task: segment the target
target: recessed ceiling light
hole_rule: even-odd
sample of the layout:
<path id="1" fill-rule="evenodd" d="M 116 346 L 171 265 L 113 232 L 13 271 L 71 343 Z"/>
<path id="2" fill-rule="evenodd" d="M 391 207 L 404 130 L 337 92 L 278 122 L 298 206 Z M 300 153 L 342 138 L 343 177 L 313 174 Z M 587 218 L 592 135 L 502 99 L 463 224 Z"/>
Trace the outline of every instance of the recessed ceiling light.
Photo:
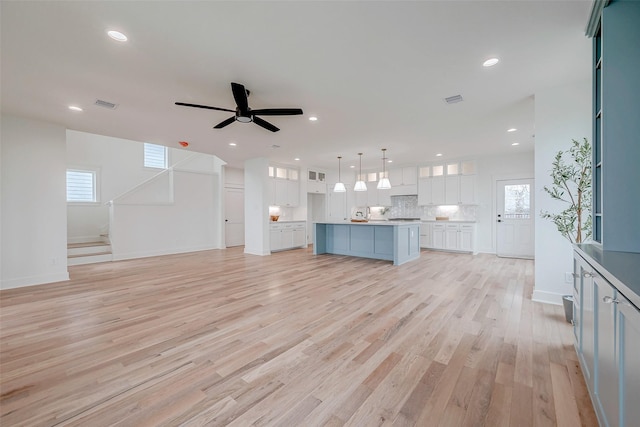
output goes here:
<path id="1" fill-rule="evenodd" d="M 108 36 L 113 39 L 120 42 L 124 42 L 128 40 L 127 36 L 124 34 L 118 31 L 112 30 L 108 30 L 110 31 L 107 31 Z"/>
<path id="2" fill-rule="evenodd" d="M 82 108 L 75 106 L 69 106 L 68 109 L 73 111 L 82 112 L 83 110 Z"/>
<path id="3" fill-rule="evenodd" d="M 515 146 L 516 146 L 520 144 L 519 142 L 515 142 L 510 145 Z"/>
<path id="4" fill-rule="evenodd" d="M 514 132 L 518 130 L 515 128 L 511 128 L 506 131 L 508 132 Z"/>
<path id="5" fill-rule="evenodd" d="M 294 158 L 295 161 L 300 161 L 300 158 Z"/>
<path id="6" fill-rule="evenodd" d="M 394 161 L 390 159 L 386 161 L 389 163 L 392 163 Z"/>
<path id="7" fill-rule="evenodd" d="M 308 118 L 310 119 L 308 120 L 312 121 L 316 121 L 319 119 L 315 116 L 312 116 Z"/>
<path id="8" fill-rule="evenodd" d="M 229 145 L 229 146 L 233 146 L 234 147 L 238 145 L 234 142 L 230 142 Z"/>
<path id="9" fill-rule="evenodd" d="M 350 165 L 350 168 L 355 168 L 355 165 Z"/>
<path id="10" fill-rule="evenodd" d="M 438 157 L 441 157 L 442 155 L 443 154 L 439 153 L 435 155 Z"/>
<path id="11" fill-rule="evenodd" d="M 490 67 L 496 65 L 499 61 L 499 59 L 497 58 L 490 58 L 483 62 L 483 66 L 486 67 Z"/>

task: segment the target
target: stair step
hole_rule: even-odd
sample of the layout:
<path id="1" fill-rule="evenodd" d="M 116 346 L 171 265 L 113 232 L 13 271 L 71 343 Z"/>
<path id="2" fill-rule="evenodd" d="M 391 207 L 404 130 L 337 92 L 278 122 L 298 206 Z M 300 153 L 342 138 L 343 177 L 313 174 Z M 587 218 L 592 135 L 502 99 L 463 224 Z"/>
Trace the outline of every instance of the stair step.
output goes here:
<path id="1" fill-rule="evenodd" d="M 106 253 L 87 255 L 82 255 L 68 256 L 67 265 L 69 266 L 89 264 L 105 262 L 109 262 L 113 261 L 113 257 L 110 251 Z"/>
<path id="2" fill-rule="evenodd" d="M 107 243 L 103 241 L 95 241 L 91 242 L 73 243 L 68 243 L 67 245 L 68 249 L 77 248 L 89 247 L 96 246 L 109 246 L 109 243 Z"/>
<path id="3" fill-rule="evenodd" d="M 111 247 L 109 244 L 99 243 L 95 243 L 91 245 L 85 244 L 79 244 L 69 245 L 67 251 L 68 257 L 76 256 L 80 256 L 93 255 L 98 254 L 111 253 Z"/>
<path id="4" fill-rule="evenodd" d="M 109 250 L 107 251 L 96 252 L 86 253 L 74 254 L 70 254 L 66 257 L 69 259 L 76 258 L 93 256 L 102 255 L 110 255 L 113 253 Z"/>

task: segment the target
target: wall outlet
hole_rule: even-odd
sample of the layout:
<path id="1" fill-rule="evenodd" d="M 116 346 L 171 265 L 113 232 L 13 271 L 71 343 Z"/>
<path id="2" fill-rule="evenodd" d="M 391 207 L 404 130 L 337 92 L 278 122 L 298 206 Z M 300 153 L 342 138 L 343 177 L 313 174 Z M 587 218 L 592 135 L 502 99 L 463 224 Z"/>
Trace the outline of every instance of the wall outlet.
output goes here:
<path id="1" fill-rule="evenodd" d="M 566 272 L 565 275 L 565 282 L 568 283 L 573 283 L 573 273 L 569 272 Z"/>

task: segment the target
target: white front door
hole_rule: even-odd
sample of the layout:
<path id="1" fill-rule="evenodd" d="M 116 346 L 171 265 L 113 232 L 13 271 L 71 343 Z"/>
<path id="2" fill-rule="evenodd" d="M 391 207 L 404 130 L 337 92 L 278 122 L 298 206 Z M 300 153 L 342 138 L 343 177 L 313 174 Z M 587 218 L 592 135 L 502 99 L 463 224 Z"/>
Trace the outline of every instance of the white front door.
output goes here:
<path id="1" fill-rule="evenodd" d="M 497 200 L 496 207 L 496 254 L 501 257 L 534 258 L 534 198 L 532 197 L 533 179 L 514 179 L 497 181 L 496 196 Z"/>
<path id="2" fill-rule="evenodd" d="M 229 188 L 225 188 L 225 246 L 227 247 L 240 246 L 245 244 L 244 239 L 244 189 Z"/>

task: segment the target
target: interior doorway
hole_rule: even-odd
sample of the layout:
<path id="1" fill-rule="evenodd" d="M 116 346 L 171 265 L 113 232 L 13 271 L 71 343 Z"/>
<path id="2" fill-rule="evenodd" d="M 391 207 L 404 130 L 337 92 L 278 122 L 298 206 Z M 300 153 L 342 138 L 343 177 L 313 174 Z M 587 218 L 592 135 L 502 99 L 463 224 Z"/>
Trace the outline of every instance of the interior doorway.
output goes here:
<path id="1" fill-rule="evenodd" d="M 244 189 L 238 188 L 224 188 L 225 200 L 225 246 L 228 247 L 241 246 L 245 244 L 244 227 Z"/>
<path id="2" fill-rule="evenodd" d="M 307 244 L 313 244 L 314 238 L 314 228 L 313 221 L 326 221 L 326 195 L 321 193 L 307 193 Z"/>
<path id="3" fill-rule="evenodd" d="M 496 180 L 496 254 L 501 257 L 534 258 L 534 200 L 532 196 L 533 184 L 533 179 Z"/>

